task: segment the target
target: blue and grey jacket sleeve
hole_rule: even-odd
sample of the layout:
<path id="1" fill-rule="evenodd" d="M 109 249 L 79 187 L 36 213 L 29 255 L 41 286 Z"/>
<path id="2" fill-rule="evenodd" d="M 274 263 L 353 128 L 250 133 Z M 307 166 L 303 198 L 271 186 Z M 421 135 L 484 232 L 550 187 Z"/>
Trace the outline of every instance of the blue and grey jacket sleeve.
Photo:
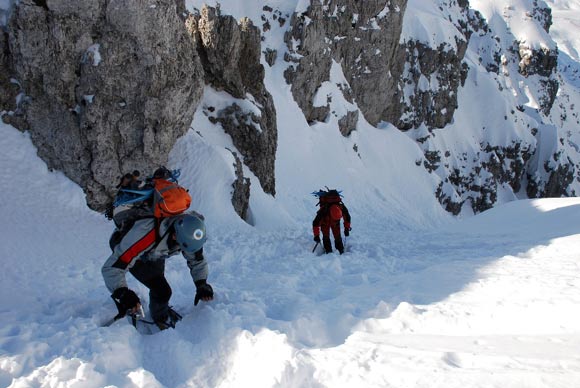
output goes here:
<path id="1" fill-rule="evenodd" d="M 190 273 L 194 282 L 194 283 L 200 280 L 206 280 L 208 276 L 208 266 L 207 262 L 204 257 L 203 248 L 193 254 L 188 254 L 184 252 L 183 253 L 184 258 L 187 260 L 187 265 L 190 270 Z"/>
<path id="2" fill-rule="evenodd" d="M 131 229 L 123 238 L 119 244 L 115 247 L 113 252 L 104 264 L 102 268 L 102 274 L 106 287 L 112 292 L 121 287 L 127 287 L 125 275 L 128 270 L 133 266 L 137 258 L 144 252 L 151 248 L 156 243 L 156 237 L 155 224 L 153 219 L 143 219 L 137 221 Z"/>

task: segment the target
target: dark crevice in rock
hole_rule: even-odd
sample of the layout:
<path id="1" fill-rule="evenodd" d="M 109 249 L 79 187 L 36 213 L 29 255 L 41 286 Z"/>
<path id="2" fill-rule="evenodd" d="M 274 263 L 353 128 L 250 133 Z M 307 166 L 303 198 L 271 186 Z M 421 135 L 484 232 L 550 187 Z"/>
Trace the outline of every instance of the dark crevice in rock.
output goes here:
<path id="1" fill-rule="evenodd" d="M 233 191 L 231 200 L 235 211 L 244 221 L 248 222 L 248 214 L 250 194 L 250 179 L 244 176 L 242 163 L 236 152 L 231 151 L 235 161 L 234 165 L 236 178 L 232 185 Z"/>

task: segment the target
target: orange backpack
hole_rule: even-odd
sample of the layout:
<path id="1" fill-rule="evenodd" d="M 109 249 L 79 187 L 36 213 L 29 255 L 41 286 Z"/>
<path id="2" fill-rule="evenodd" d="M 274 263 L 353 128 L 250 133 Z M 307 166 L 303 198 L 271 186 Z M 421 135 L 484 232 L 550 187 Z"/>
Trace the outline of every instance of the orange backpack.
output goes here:
<path id="1" fill-rule="evenodd" d="M 179 214 L 188 209 L 191 203 L 191 197 L 186 189 L 174 182 L 164 179 L 159 178 L 154 180 L 153 207 L 154 217 L 159 218 L 174 216 Z"/>
<path id="2" fill-rule="evenodd" d="M 335 222 L 340 221 L 343 215 L 339 204 L 331 204 L 328 212 L 331 220 Z"/>

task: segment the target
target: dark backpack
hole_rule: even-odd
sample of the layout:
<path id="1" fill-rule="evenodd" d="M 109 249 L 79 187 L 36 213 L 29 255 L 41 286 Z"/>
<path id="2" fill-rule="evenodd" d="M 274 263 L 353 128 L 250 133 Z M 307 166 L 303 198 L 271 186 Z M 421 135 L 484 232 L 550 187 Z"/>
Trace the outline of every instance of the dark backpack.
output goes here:
<path id="1" fill-rule="evenodd" d="M 319 199 L 318 205 L 324 210 L 325 214 L 329 216 L 332 221 L 339 221 L 342 217 L 342 198 L 341 191 L 334 189 L 328 189 L 324 190 L 320 190 L 311 194 Z"/>
<path id="2" fill-rule="evenodd" d="M 336 204 L 342 204 L 342 198 L 341 191 L 334 189 L 327 189 L 325 190 L 322 189 L 316 192 L 310 193 L 314 196 L 317 197 L 319 201 L 316 205 Z"/>
<path id="3" fill-rule="evenodd" d="M 319 198 L 320 205 L 339 204 L 342 202 L 340 192 L 334 189 L 326 191 L 322 194 Z"/>

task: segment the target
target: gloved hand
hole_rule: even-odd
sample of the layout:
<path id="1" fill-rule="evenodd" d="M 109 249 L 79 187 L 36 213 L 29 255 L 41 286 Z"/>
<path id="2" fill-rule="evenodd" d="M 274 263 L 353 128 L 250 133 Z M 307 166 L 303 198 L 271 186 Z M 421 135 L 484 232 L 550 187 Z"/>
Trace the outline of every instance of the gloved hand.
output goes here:
<path id="1" fill-rule="evenodd" d="M 350 233 L 350 231 L 353 229 L 350 227 L 345 227 L 344 235 L 348 237 Z"/>
<path id="2" fill-rule="evenodd" d="M 317 235 L 315 236 L 314 237 L 314 242 L 319 243 L 321 242 L 319 241 L 321 241 L 319 236 Z"/>
<path id="3" fill-rule="evenodd" d="M 122 287 L 115 290 L 111 296 L 117 306 L 119 312 L 119 316 L 122 317 L 126 315 L 127 311 L 131 310 L 132 313 L 136 312 L 140 307 L 140 300 L 136 294 L 131 290 L 126 287 Z"/>
<path id="4" fill-rule="evenodd" d="M 196 288 L 197 290 L 194 301 L 194 307 L 195 305 L 196 307 L 200 300 L 206 301 L 210 301 L 213 300 L 214 293 L 212 288 L 211 285 L 206 282 L 206 280 L 200 280 L 195 282 Z"/>

